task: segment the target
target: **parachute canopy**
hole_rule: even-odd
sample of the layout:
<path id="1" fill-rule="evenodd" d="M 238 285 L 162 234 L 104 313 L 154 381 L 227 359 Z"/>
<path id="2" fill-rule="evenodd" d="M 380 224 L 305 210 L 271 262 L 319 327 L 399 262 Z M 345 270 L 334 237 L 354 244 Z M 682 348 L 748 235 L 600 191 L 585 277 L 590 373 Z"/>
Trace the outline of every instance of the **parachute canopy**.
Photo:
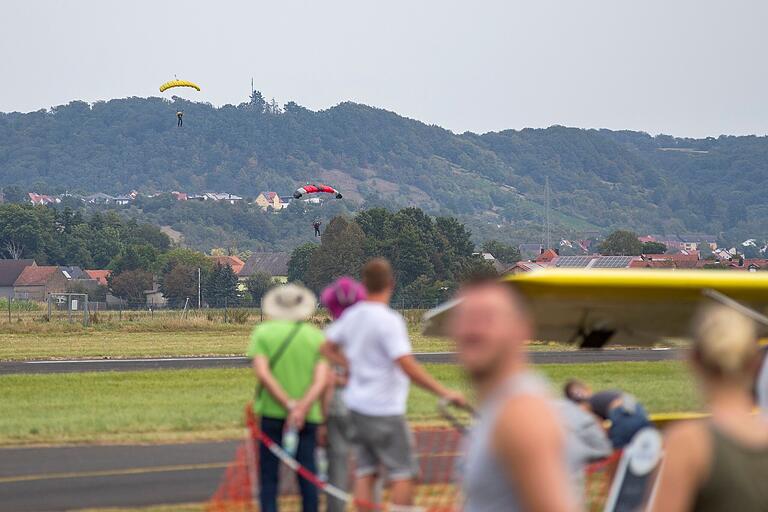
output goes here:
<path id="1" fill-rule="evenodd" d="M 198 91 L 202 90 L 198 85 L 192 82 L 183 80 L 174 79 L 165 83 L 160 86 L 160 92 L 163 92 L 168 89 L 178 87 L 188 87 L 196 89 Z"/>
<path id="2" fill-rule="evenodd" d="M 323 193 L 333 194 L 337 199 L 341 199 L 342 195 L 339 191 L 332 187 L 324 185 L 316 185 L 308 184 L 304 186 L 299 188 L 294 192 L 293 196 L 295 199 L 299 199 L 303 196 L 308 194 Z"/>

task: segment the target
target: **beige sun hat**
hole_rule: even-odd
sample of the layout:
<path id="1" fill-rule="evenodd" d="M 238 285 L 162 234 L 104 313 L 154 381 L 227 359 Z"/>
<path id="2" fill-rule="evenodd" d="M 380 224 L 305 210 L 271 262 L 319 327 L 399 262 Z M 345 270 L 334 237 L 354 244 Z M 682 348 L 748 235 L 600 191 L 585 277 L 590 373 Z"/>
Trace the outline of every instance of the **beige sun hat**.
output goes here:
<path id="1" fill-rule="evenodd" d="M 307 320 L 312 316 L 316 309 L 317 301 L 315 295 L 308 289 L 302 286 L 291 283 L 271 288 L 263 298 L 262 305 L 265 314 L 271 318 L 277 320 L 300 321 Z"/>

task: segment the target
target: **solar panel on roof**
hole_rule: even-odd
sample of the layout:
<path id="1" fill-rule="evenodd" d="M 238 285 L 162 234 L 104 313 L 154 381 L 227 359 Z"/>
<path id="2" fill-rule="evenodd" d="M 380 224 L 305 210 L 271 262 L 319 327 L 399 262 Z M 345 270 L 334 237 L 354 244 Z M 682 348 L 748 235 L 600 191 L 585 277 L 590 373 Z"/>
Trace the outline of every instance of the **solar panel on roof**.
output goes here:
<path id="1" fill-rule="evenodd" d="M 563 256 L 558 258 L 556 262 L 556 266 L 562 268 L 586 268 L 594 257 L 588 256 Z"/>
<path id="2" fill-rule="evenodd" d="M 592 268 L 624 268 L 628 267 L 631 262 L 634 258 L 633 256 L 604 256 L 597 259 L 592 266 Z"/>

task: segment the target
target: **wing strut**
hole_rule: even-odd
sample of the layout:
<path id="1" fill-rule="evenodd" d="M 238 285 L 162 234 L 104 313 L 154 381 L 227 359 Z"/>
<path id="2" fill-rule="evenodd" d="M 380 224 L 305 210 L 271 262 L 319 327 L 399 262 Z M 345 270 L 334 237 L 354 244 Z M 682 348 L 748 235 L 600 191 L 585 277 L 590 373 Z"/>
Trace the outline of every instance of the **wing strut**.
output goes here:
<path id="1" fill-rule="evenodd" d="M 753 309 L 713 289 L 705 289 L 701 291 L 704 296 L 717 302 L 723 305 L 731 308 L 752 319 L 763 326 L 768 326 L 768 316 L 764 315 Z"/>

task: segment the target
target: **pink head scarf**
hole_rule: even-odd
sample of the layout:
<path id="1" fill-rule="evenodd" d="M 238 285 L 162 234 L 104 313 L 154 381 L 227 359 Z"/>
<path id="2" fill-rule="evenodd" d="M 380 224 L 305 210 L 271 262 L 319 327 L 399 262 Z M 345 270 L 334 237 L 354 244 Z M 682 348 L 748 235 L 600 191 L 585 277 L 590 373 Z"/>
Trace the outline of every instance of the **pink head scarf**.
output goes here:
<path id="1" fill-rule="evenodd" d="M 365 300 L 367 296 L 366 291 L 362 284 L 350 277 L 344 276 L 339 278 L 323 290 L 321 294 L 320 301 L 329 311 L 333 320 L 338 319 L 347 307 L 351 306 L 362 300 Z"/>

